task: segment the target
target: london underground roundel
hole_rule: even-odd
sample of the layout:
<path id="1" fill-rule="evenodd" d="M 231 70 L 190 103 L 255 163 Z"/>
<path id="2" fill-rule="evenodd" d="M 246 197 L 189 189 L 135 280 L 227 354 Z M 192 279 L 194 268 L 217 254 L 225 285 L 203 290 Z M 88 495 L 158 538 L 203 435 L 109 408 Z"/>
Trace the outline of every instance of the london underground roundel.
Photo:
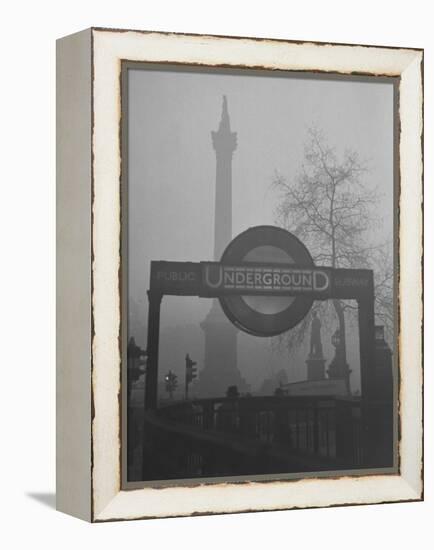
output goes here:
<path id="1" fill-rule="evenodd" d="M 235 295 L 226 295 L 219 298 L 221 306 L 227 317 L 240 329 L 252 335 L 266 337 L 278 335 L 296 326 L 308 313 L 313 303 L 313 298 L 306 296 L 293 296 Z M 292 234 L 285 230 L 274 226 L 258 226 L 249 229 L 237 236 L 227 247 L 223 253 L 220 264 L 233 265 L 250 263 L 278 266 L 278 264 L 295 264 L 299 267 L 309 268 L 315 265 L 309 252 L 302 242 Z M 286 277 L 282 272 L 281 277 Z M 279 271 L 278 267 L 274 271 Z"/>

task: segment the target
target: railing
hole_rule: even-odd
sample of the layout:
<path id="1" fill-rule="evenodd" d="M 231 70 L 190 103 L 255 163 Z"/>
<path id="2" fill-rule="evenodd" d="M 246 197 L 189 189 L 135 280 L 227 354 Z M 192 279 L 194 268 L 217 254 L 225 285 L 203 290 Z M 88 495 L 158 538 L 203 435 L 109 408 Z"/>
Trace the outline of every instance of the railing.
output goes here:
<path id="1" fill-rule="evenodd" d="M 353 456 L 355 465 L 361 464 L 361 442 L 360 437 L 361 407 L 360 400 L 344 400 L 316 397 L 312 398 L 302 397 L 272 397 L 219 398 L 198 400 L 177 403 L 160 409 L 159 416 L 171 422 L 192 426 L 197 429 L 230 435 L 235 435 L 242 439 L 258 441 L 297 452 L 335 459 L 340 455 L 345 456 L 345 451 Z M 336 445 L 340 435 L 345 438 L 345 445 Z"/>
<path id="2" fill-rule="evenodd" d="M 391 465 L 391 452 L 392 416 L 390 403 L 378 402 L 370 403 L 368 412 L 360 399 L 320 397 L 272 396 L 264 397 L 220 398 L 185 401 L 162 406 L 153 413 L 137 415 L 143 427 L 136 425 L 136 436 L 144 439 L 144 467 L 141 472 L 135 469 L 135 478 L 154 479 L 273 473 L 302 472 L 344 469 L 357 469 L 368 465 L 366 459 L 369 442 L 379 447 L 377 463 L 369 466 Z M 380 422 L 368 424 L 366 418 L 384 419 Z"/>

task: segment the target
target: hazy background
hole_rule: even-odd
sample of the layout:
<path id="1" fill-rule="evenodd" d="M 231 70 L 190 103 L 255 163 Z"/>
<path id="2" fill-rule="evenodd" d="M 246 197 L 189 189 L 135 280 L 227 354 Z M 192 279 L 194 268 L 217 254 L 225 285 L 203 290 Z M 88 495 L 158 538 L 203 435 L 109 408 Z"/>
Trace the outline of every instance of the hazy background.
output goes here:
<path id="1" fill-rule="evenodd" d="M 128 278 L 129 286 L 129 332 L 142 347 L 146 348 L 147 292 L 149 281 L 149 264 L 151 260 L 201 261 L 213 259 L 215 168 L 215 153 L 212 147 L 210 132 L 218 128 L 224 93 L 227 97 L 232 130 L 237 132 L 238 146 L 233 157 L 233 237 L 253 225 L 274 224 L 278 195 L 269 187 L 276 169 L 290 180 L 300 170 L 308 128 L 313 125 L 322 130 L 338 153 L 347 148 L 355 150 L 370 169 L 365 178 L 367 186 L 379 185 L 381 192 L 377 205 L 380 227 L 376 228 L 375 239 L 392 238 L 393 224 L 393 85 L 386 83 L 281 76 L 211 73 L 146 69 L 129 70 L 128 124 L 129 250 Z M 170 368 L 180 377 L 184 370 L 184 357 L 188 351 L 201 369 L 203 358 L 203 333 L 200 326 L 212 303 L 208 300 L 190 297 L 164 297 L 161 311 L 160 378 Z M 295 353 L 272 346 L 270 339 L 256 338 L 240 332 L 238 339 L 238 367 L 253 391 L 257 390 L 265 379 L 284 369 L 290 382 L 306 379 L 307 344 Z M 353 390 L 360 388 L 357 329 L 348 325 L 348 361 L 352 370 L 351 383 Z M 327 366 L 334 355 L 329 334 L 324 330 L 323 343 Z"/>

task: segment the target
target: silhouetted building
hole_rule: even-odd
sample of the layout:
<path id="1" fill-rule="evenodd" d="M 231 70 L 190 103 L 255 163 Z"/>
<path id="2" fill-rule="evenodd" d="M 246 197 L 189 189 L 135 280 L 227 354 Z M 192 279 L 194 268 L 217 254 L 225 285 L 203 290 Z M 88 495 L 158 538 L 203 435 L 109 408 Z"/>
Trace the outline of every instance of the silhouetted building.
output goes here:
<path id="1" fill-rule="evenodd" d="M 212 302 L 211 309 L 206 318 L 201 324 L 204 333 L 205 341 L 204 366 L 199 376 L 198 393 L 203 396 L 223 396 L 228 386 L 236 385 L 240 391 L 245 391 L 247 387 L 237 367 L 237 329 L 232 325 L 223 312 L 217 299 Z M 225 248 L 232 239 L 232 158 L 237 146 L 236 133 L 231 131 L 226 95 L 224 96 L 220 124 L 218 130 L 211 132 L 213 146 L 216 154 L 215 214 L 214 247 L 214 260 L 219 261 Z"/>

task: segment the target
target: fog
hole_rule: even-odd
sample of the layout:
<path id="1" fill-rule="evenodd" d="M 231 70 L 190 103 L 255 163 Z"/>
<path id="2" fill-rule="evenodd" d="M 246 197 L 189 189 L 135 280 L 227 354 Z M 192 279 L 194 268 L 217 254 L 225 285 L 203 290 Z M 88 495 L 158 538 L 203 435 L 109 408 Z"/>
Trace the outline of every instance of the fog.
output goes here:
<path id="1" fill-rule="evenodd" d="M 212 146 L 210 131 L 217 129 L 220 120 L 223 94 L 227 96 L 232 131 L 237 132 L 237 148 L 233 156 L 233 237 L 253 225 L 274 224 L 279 197 L 270 186 L 276 170 L 291 180 L 301 168 L 308 128 L 314 126 L 322 130 L 338 154 L 348 148 L 356 151 L 369 169 L 363 179 L 368 187 L 378 186 L 381 192 L 377 204 L 379 224 L 374 239 L 384 240 L 393 236 L 393 84 L 364 81 L 292 77 L 266 74 L 253 75 L 153 69 L 129 69 L 128 122 L 128 240 L 129 332 L 141 346 L 146 347 L 147 297 L 150 260 L 200 261 L 213 259 L 214 234 L 215 153 Z M 185 353 L 189 353 L 198 363 L 199 371 L 203 360 L 203 333 L 200 327 L 211 305 L 209 300 L 189 297 L 163 298 L 161 316 L 160 377 L 168 368 L 183 373 Z M 297 352 L 276 346 L 271 340 L 240 333 L 238 337 L 238 367 L 254 392 L 267 377 L 284 368 L 289 381 L 305 380 L 308 339 Z M 353 391 L 359 388 L 359 373 L 357 324 L 348 325 L 348 362 L 352 370 L 351 383 Z M 323 349 L 328 364 L 334 355 L 329 335 L 337 327 L 323 326 Z"/>

